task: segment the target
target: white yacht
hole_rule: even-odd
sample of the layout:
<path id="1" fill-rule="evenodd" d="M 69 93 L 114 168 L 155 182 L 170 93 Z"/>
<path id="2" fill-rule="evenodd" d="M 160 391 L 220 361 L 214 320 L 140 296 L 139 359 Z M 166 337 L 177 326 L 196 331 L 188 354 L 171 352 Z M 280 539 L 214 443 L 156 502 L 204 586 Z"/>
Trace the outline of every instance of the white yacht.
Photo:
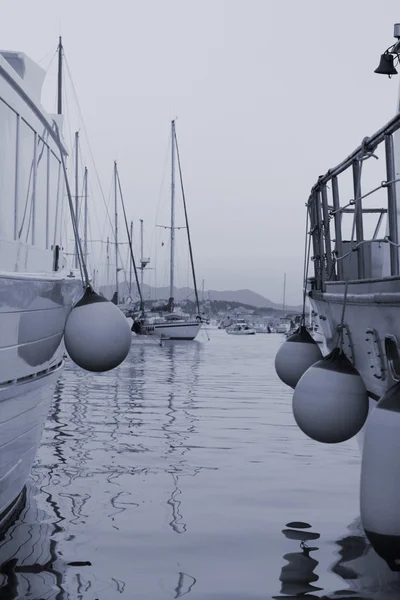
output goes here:
<path id="1" fill-rule="evenodd" d="M 0 58 L 0 354 L 0 524 L 4 523 L 21 496 L 38 447 L 57 380 L 63 367 L 64 357 L 63 333 L 66 320 L 73 304 L 82 293 L 82 280 L 67 272 L 61 244 L 61 225 L 64 182 L 60 151 L 67 154 L 56 132 L 62 125 L 61 92 L 58 101 L 58 115 L 47 114 L 40 103 L 41 90 L 45 72 L 22 52 L 0 51 Z M 59 68 L 62 60 L 62 45 L 59 41 Z M 59 76 L 59 92 L 61 87 L 61 70 Z"/>

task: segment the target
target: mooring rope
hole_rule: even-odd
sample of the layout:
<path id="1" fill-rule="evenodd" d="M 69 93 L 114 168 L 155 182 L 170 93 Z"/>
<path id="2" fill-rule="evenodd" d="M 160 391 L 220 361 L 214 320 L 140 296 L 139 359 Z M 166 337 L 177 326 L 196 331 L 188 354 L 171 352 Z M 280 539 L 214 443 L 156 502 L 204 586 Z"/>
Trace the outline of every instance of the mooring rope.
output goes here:
<path id="1" fill-rule="evenodd" d="M 58 125 L 54 119 L 53 122 L 57 134 L 58 142 L 66 187 L 67 194 L 73 229 L 77 252 L 78 263 L 82 280 L 82 284 L 84 288 L 90 288 L 90 282 L 80 239 L 79 234 L 76 216 L 74 210 L 71 192 L 69 184 L 62 145 Z"/>
<path id="2" fill-rule="evenodd" d="M 305 237 L 304 257 L 303 276 L 303 305 L 302 312 L 301 325 L 305 326 L 305 308 L 307 293 L 307 285 L 308 273 L 310 257 L 311 239 L 311 235 L 308 231 L 309 212 L 309 208 L 307 204 L 306 218 Z"/>
<path id="3" fill-rule="evenodd" d="M 352 247 L 356 228 L 357 218 L 361 209 L 361 181 L 363 161 L 373 156 L 376 157 L 372 152 L 365 153 L 365 147 L 368 142 L 368 137 L 363 139 L 360 152 L 356 159 L 358 164 L 358 171 L 356 185 L 355 189 L 354 210 L 352 229 L 350 244 Z M 338 337 L 337 344 L 342 352 L 343 349 L 343 341 L 344 321 L 347 304 L 348 289 L 350 274 L 350 269 L 353 253 L 353 248 L 349 255 L 347 275 L 345 283 L 344 296 L 340 324 L 338 327 Z"/>

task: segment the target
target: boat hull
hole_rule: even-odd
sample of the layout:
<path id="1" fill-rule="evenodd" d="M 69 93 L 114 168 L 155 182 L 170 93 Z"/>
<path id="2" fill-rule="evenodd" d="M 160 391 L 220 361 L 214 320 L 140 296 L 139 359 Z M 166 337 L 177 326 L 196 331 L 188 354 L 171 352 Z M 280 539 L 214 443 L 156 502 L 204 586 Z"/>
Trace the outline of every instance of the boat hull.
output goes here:
<path id="1" fill-rule="evenodd" d="M 41 438 L 57 380 L 62 371 L 63 361 L 45 374 L 27 381 L 10 385 L 0 391 L 0 441 L 0 526 L 5 522 L 17 505 L 16 501 L 22 493 L 31 469 Z"/>
<path id="2" fill-rule="evenodd" d="M 196 337 L 201 327 L 201 323 L 197 322 L 183 322 L 181 323 L 162 323 L 146 324 L 142 326 L 143 333 L 144 335 L 155 336 L 173 340 L 194 340 Z"/>
<path id="3" fill-rule="evenodd" d="M 61 272 L 52 275 L 4 274 L 0 275 L 0 523 L 10 514 L 10 509 L 23 490 L 38 448 L 57 380 L 62 370 L 65 351 L 63 340 L 65 323 L 73 304 L 82 293 L 82 284 L 78 279 L 64 277 Z"/>
<path id="4" fill-rule="evenodd" d="M 229 331 L 227 328 L 226 332 L 230 335 L 254 335 L 256 334 L 255 330 L 252 329 L 244 331 Z"/>
<path id="5" fill-rule="evenodd" d="M 353 282 L 349 283 L 344 321 L 343 338 L 343 350 L 359 372 L 366 386 L 370 398 L 376 402 L 395 383 L 400 380 L 400 357 L 399 353 L 400 331 L 400 277 L 391 279 Z M 323 293 L 311 291 L 310 300 L 319 317 L 319 329 L 323 335 L 326 348 L 329 352 L 336 346 L 342 311 L 345 287 L 343 282 L 327 283 L 327 291 Z"/>

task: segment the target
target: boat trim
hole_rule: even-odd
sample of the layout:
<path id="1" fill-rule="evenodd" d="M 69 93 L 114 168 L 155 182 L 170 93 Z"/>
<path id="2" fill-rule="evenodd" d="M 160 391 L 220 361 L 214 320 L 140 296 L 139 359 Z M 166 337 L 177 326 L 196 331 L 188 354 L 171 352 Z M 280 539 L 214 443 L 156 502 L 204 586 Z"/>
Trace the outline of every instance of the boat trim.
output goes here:
<path id="1" fill-rule="evenodd" d="M 0 389 L 4 389 L 12 386 L 17 384 L 21 384 L 25 383 L 29 381 L 40 379 L 46 376 L 50 373 L 52 373 L 59 369 L 65 364 L 64 358 L 63 360 L 56 364 L 46 369 L 38 371 L 38 372 L 12 380 L 0 382 Z"/>
<path id="2" fill-rule="evenodd" d="M 12 69 L 12 67 L 5 68 L 0 59 L 0 74 L 6 81 L 18 94 L 31 109 L 45 127 L 57 145 L 66 155 L 68 154 L 66 148 L 58 137 L 51 123 L 37 105 L 23 88 L 13 77 L 8 71 L 8 68 Z M 3 59 L 7 65 L 9 64 Z"/>
<path id="3" fill-rule="evenodd" d="M 0 515 L 0 532 L 9 522 L 11 518 L 18 509 L 22 507 L 25 502 L 26 496 L 26 486 L 24 486 L 20 493 Z"/>
<path id="4" fill-rule="evenodd" d="M 346 297 L 346 303 L 351 304 L 400 304 L 400 292 L 381 292 L 379 293 L 363 293 L 365 294 L 348 293 Z M 330 293 L 313 290 L 309 294 L 311 298 L 325 302 L 338 303 L 343 304 L 344 297 L 344 293 Z M 384 280 L 376 280 L 380 282 Z M 364 284 L 365 280 L 362 281 Z"/>

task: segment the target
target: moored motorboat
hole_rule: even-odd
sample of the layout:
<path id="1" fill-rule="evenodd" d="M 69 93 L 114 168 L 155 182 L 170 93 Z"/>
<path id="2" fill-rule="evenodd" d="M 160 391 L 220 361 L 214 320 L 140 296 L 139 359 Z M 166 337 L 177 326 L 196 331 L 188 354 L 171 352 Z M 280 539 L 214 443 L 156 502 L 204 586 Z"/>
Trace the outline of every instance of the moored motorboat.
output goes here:
<path id="1" fill-rule="evenodd" d="M 312 189 L 307 204 L 308 217 L 306 254 L 314 268 L 313 276 L 308 277 L 309 260 L 305 261 L 305 289 L 313 310 L 318 317 L 328 355 L 314 364 L 306 363 L 293 395 L 293 406 L 296 420 L 303 431 L 312 438 L 329 443 L 341 441 L 357 435 L 362 453 L 361 486 L 361 518 L 365 533 L 375 550 L 387 563 L 392 570 L 400 571 L 400 486 L 398 482 L 400 425 L 399 413 L 400 399 L 399 385 L 400 379 L 400 212 L 399 208 L 400 152 L 400 111 L 392 119 L 371 136 L 363 139 L 361 144 L 340 163 L 319 177 Z M 397 41 L 383 54 L 376 72 L 390 76 L 397 73 L 393 63 L 400 58 L 400 24 L 396 24 L 394 34 Z M 352 217 L 349 239 L 345 239 L 342 220 L 345 215 Z M 353 182 L 353 192 L 345 194 L 346 185 L 340 185 L 347 175 Z M 370 163 L 377 164 L 381 166 L 381 172 L 373 178 Z M 292 346 L 299 357 L 303 348 L 300 343 Z"/>
<path id="2" fill-rule="evenodd" d="M 226 328 L 226 333 L 230 334 L 231 335 L 255 335 L 256 333 L 255 329 L 246 324 L 238 323 L 237 323 Z"/>

